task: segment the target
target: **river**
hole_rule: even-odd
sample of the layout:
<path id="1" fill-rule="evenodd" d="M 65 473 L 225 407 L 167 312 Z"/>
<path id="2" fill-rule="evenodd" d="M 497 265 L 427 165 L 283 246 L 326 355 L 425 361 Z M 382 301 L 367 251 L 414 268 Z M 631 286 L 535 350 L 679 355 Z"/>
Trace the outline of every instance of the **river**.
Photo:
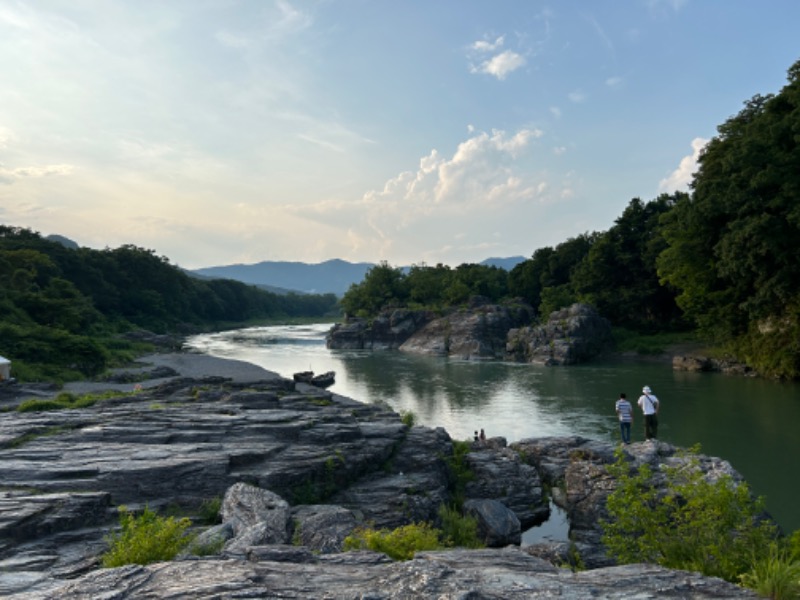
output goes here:
<path id="1" fill-rule="evenodd" d="M 398 412 L 413 411 L 420 425 L 444 427 L 454 439 L 471 439 L 474 431 L 483 428 L 488 436 L 504 436 L 509 443 L 529 437 L 573 435 L 608 441 L 620 439 L 613 406 L 620 392 L 625 392 L 634 404 L 646 384 L 661 401 L 659 440 L 686 447 L 700 443 L 702 453 L 727 459 L 746 479 L 755 493 L 766 497 L 768 510 L 787 532 L 800 528 L 800 480 L 797 466 L 800 459 L 800 384 L 718 374 L 674 372 L 669 364 L 649 361 L 621 360 L 566 367 L 551 367 L 501 362 L 469 361 L 419 356 L 392 351 L 331 351 L 325 347 L 325 336 L 331 324 L 314 325 L 257 327 L 195 336 L 187 340 L 187 348 L 219 357 L 244 360 L 291 378 L 296 371 L 336 372 L 336 381 L 330 391 L 364 402 L 385 402 Z M 632 441 L 643 441 L 643 420 L 637 408 Z"/>

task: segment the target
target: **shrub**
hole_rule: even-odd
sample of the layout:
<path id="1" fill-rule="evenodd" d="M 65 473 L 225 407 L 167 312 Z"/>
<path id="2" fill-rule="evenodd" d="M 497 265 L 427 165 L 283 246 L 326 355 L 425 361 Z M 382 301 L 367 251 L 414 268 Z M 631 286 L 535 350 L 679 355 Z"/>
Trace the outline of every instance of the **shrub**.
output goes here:
<path id="1" fill-rule="evenodd" d="M 610 554 L 621 563 L 652 562 L 669 568 L 690 570 L 736 582 L 743 573 L 749 571 L 752 558 L 758 551 L 768 547 L 777 537 L 777 527 L 763 519 L 763 498 L 754 499 L 745 483 L 736 484 L 729 476 L 722 476 L 713 482 L 707 480 L 699 469 L 697 457 L 690 455 L 684 466 L 665 468 L 666 488 L 660 491 L 653 485 L 651 469 L 645 464 L 634 474 L 621 448 L 617 450 L 617 462 L 607 468 L 617 479 L 617 486 L 607 499 L 608 519 L 601 522 L 604 531 L 602 539 Z"/>
<path id="2" fill-rule="evenodd" d="M 485 547 L 484 542 L 480 538 L 478 534 L 478 523 L 476 518 L 469 515 L 462 515 L 460 511 L 454 507 L 449 507 L 443 504 L 439 507 L 438 515 L 441 522 L 441 535 L 446 545 L 454 547 L 475 548 L 480 548 Z"/>
<path id="3" fill-rule="evenodd" d="M 440 540 L 439 531 L 435 529 L 428 523 L 413 523 L 391 530 L 384 529 L 378 530 L 364 527 L 355 529 L 352 534 L 344 539 L 343 549 L 347 551 L 367 549 L 384 553 L 394 560 L 410 560 L 419 551 L 444 549 Z"/>
<path id="4" fill-rule="evenodd" d="M 765 555 L 761 552 L 754 560 L 751 569 L 740 577 L 741 584 L 754 590 L 762 596 L 776 600 L 795 599 L 800 598 L 800 562 L 793 558 L 790 546 L 771 543 Z"/>
<path id="5" fill-rule="evenodd" d="M 138 517 L 123 506 L 119 507 L 121 531 L 110 534 L 107 538 L 110 548 L 102 557 L 103 567 L 116 567 L 128 564 L 138 564 L 143 565 L 155 562 L 171 560 L 192 542 L 192 538 L 185 533 L 191 523 L 188 518 L 182 518 L 177 520 L 173 517 L 164 518 L 159 516 L 147 507 Z"/>
<path id="6" fill-rule="evenodd" d="M 416 422 L 416 415 L 412 410 L 408 410 L 400 413 L 402 423 L 410 428 L 413 427 Z"/>
<path id="7" fill-rule="evenodd" d="M 222 500 L 219 496 L 213 498 L 204 500 L 199 507 L 199 519 L 206 524 L 211 525 L 219 523 L 221 519 L 220 513 L 222 504 Z"/>
<path id="8" fill-rule="evenodd" d="M 447 458 L 447 462 L 450 473 L 454 503 L 455 507 L 460 509 L 463 504 L 466 484 L 474 479 L 474 473 L 469 467 L 466 460 L 466 455 L 471 451 L 471 442 L 467 441 L 459 441 L 453 440 L 453 454 Z"/>

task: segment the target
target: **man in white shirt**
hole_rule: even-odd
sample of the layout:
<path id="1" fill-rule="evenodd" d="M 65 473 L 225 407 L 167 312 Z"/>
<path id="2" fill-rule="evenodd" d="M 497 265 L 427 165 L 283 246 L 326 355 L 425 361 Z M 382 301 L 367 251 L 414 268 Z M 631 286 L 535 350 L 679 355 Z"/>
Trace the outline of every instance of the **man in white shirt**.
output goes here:
<path id="1" fill-rule="evenodd" d="M 648 386 L 644 386 L 642 392 L 644 393 L 639 398 L 637 404 L 642 410 L 644 415 L 645 429 L 645 440 L 654 439 L 657 437 L 659 402 L 657 397 L 653 394 Z"/>

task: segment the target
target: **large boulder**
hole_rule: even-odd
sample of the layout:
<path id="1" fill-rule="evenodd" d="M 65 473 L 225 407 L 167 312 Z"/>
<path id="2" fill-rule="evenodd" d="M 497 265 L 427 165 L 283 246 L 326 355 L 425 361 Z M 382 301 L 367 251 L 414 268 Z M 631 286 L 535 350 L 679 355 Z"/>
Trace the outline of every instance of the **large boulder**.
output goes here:
<path id="1" fill-rule="evenodd" d="M 393 309 L 385 311 L 370 321 L 356 317 L 348 318 L 345 323 L 338 323 L 334 325 L 327 335 L 326 342 L 327 347 L 331 349 L 385 350 L 392 349 L 397 349 L 415 332 L 433 318 L 433 313 L 426 311 L 416 311 L 405 309 Z"/>
<path id="2" fill-rule="evenodd" d="M 538 326 L 528 326 L 510 330 L 507 337 L 506 354 L 508 359 L 547 365 L 570 365 L 588 360 L 610 349 L 613 342 L 610 323 L 598 314 L 595 309 L 587 305 L 576 303 L 569 307 L 551 313 L 546 323 Z"/>
<path id="3" fill-rule="evenodd" d="M 474 297 L 468 308 L 451 312 L 427 323 L 400 346 L 400 350 L 422 354 L 448 356 L 466 359 L 497 359 L 504 357 L 507 334 L 509 330 L 531 321 L 533 312 L 530 307 L 522 303 L 511 305 L 498 305 L 489 303 L 486 299 Z"/>
<path id="4" fill-rule="evenodd" d="M 334 325 L 327 337 L 327 347 L 334 349 L 367 349 L 371 350 L 398 349 L 407 352 L 431 355 L 450 356 L 468 359 L 496 359 L 505 357 L 506 337 L 509 330 L 531 322 L 534 312 L 530 306 L 519 300 L 503 305 L 493 304 L 483 297 L 477 296 L 472 298 L 466 308 L 453 309 L 439 316 L 430 311 L 399 309 L 386 310 L 370 321 L 358 318 L 349 318 L 345 323 Z"/>
<path id="5" fill-rule="evenodd" d="M 513 512 L 500 501 L 489 499 L 472 499 L 464 502 L 463 510 L 465 514 L 476 519 L 478 527 L 478 535 L 488 547 L 493 548 L 504 547 L 508 545 L 519 545 L 521 541 L 521 525 L 519 520 Z"/>

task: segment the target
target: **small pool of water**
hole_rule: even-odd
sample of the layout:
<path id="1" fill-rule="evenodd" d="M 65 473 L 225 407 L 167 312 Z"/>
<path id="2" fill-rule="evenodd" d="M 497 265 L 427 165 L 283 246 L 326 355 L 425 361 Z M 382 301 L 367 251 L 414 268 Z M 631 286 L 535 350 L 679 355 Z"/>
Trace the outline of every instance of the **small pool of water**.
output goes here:
<path id="1" fill-rule="evenodd" d="M 540 543 L 559 542 L 569 542 L 569 524 L 566 512 L 551 501 L 550 504 L 550 517 L 546 521 L 523 532 L 522 536 L 521 545 L 524 546 Z"/>

